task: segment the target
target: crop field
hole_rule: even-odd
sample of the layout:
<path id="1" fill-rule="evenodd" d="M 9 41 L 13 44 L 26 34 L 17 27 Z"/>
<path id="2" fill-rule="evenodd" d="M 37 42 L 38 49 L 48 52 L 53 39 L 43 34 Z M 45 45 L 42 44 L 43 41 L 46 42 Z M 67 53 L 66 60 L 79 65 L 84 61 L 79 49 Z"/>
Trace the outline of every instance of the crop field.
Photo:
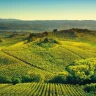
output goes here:
<path id="1" fill-rule="evenodd" d="M 33 33 L 29 33 L 23 34 L 22 31 L 19 35 L 19 33 L 11 33 L 3 35 L 1 35 L 0 40 L 0 92 L 0 96 L 86 96 L 91 95 L 87 92 L 91 93 L 90 92 L 91 89 L 93 91 L 93 95 L 95 91 L 95 87 L 91 84 L 92 85 L 85 85 L 88 83 L 92 83 L 96 82 L 96 40 L 95 35 L 91 35 L 95 32 L 92 33 L 91 30 L 87 35 L 87 32 L 79 32 L 71 30 L 64 30 L 66 31 L 53 32 L 47 33 L 49 32 L 37 33 L 38 34 Z M 83 87 L 80 85 L 84 85 Z M 5 83 L 7 84 L 2 84 Z"/>
<path id="2" fill-rule="evenodd" d="M 47 75 L 45 74 L 49 72 L 44 71 L 29 65 L 15 58 L 0 51 L 0 75 L 2 75 L 12 77 L 20 77 L 25 74 L 38 73 L 38 72 Z"/>
<path id="3" fill-rule="evenodd" d="M 51 84 L 43 83 L 26 83 L 22 84 L 18 84 L 14 85 L 8 84 L 10 85 L 6 84 L 3 85 L 2 83 L 0 86 L 0 96 L 87 96 L 87 93 L 84 92 L 81 87 L 77 85 L 77 86 L 65 84 L 53 84 L 49 83 Z"/>
<path id="4" fill-rule="evenodd" d="M 32 42 L 27 44 L 25 44 L 21 42 L 2 50 L 2 52 L 5 52 L 7 54 L 25 62 L 30 65 L 38 68 L 41 69 L 52 72 L 57 72 L 64 71 L 66 66 L 70 65 L 74 60 L 80 60 L 80 59 L 96 57 L 95 50 L 96 48 L 94 47 L 90 44 L 77 42 L 67 41 L 60 41 L 59 40 L 60 44 L 53 44 L 53 46 L 49 46 L 51 47 L 48 46 L 52 43 L 49 43 L 49 45 L 45 44 L 42 44 L 42 46 L 38 45 L 36 40 L 36 42 Z"/>

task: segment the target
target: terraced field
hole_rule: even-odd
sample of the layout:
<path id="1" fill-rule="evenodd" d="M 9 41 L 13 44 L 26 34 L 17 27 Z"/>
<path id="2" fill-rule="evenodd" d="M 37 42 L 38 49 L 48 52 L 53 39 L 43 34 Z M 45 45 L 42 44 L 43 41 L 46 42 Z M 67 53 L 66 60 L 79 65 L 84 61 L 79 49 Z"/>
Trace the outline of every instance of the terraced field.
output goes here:
<path id="1" fill-rule="evenodd" d="M 65 84 L 54 84 L 40 83 L 25 83 L 23 84 L 22 84 L 10 85 L 11 84 L 7 85 L 9 84 L 0 85 L 0 96 L 88 96 L 88 94 L 84 92 L 80 86 L 77 86 Z"/>

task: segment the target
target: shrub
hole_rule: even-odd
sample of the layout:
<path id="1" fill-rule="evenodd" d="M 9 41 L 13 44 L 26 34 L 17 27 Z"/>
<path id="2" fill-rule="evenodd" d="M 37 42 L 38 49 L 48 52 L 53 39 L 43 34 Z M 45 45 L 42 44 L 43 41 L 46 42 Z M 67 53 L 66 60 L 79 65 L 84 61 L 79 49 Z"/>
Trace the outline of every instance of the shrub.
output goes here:
<path id="1" fill-rule="evenodd" d="M 0 37 L 0 42 L 3 42 L 3 40 L 1 36 Z"/>
<path id="2" fill-rule="evenodd" d="M 31 80 L 31 79 L 29 75 L 25 75 L 23 76 L 22 77 L 22 82 L 30 82 Z"/>
<path id="3" fill-rule="evenodd" d="M 1 42 L 2 42 L 1 38 L 0 41 Z"/>
<path id="4" fill-rule="evenodd" d="M 90 84 L 86 84 L 84 87 L 84 91 L 90 92 L 93 91 L 91 92 L 96 92 L 96 83 L 92 83 Z"/>
<path id="5" fill-rule="evenodd" d="M 55 29 L 54 28 L 53 32 L 57 32 L 59 30 Z"/>
<path id="6" fill-rule="evenodd" d="M 28 42 L 34 41 L 38 38 L 37 37 L 35 33 L 30 33 L 28 37 L 27 38 Z"/>
<path id="7" fill-rule="evenodd" d="M 13 78 L 12 82 L 13 84 L 14 85 L 18 83 L 21 83 L 21 80 L 18 78 Z"/>
<path id="8" fill-rule="evenodd" d="M 66 82 L 67 78 L 65 75 L 57 75 L 55 76 L 50 80 L 48 81 L 51 83 L 66 83 L 67 81 Z"/>
<path id="9" fill-rule="evenodd" d="M 30 74 L 31 81 L 38 82 L 42 80 L 41 74 Z"/>
<path id="10" fill-rule="evenodd" d="M 49 41 L 48 38 L 45 38 L 44 41 L 44 43 L 47 43 Z"/>
<path id="11" fill-rule="evenodd" d="M 31 75 L 26 75 L 22 76 L 22 82 L 38 82 L 42 80 L 41 75 L 39 74 L 29 74 Z"/>
<path id="12" fill-rule="evenodd" d="M 54 39 L 54 43 L 60 44 L 59 43 L 59 42 L 55 40 Z"/>
<path id="13" fill-rule="evenodd" d="M 11 83 L 12 81 L 10 77 L 6 76 L 0 75 L 0 83 Z"/>

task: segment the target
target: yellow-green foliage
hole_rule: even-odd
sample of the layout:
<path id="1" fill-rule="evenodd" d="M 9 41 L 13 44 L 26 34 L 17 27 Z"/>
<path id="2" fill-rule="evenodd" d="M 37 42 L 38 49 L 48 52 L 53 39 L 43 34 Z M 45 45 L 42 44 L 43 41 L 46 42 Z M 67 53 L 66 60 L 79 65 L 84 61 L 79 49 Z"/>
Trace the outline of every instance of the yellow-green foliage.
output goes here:
<path id="1" fill-rule="evenodd" d="M 31 65 L 45 70 L 47 71 L 54 72 L 64 71 L 66 66 L 70 65 L 74 60 L 79 60 L 83 58 L 88 58 L 95 57 L 96 55 L 94 52 L 95 52 L 95 46 L 94 48 L 91 44 L 83 43 L 68 41 L 57 41 L 60 43 L 55 43 L 55 44 L 51 42 L 44 43 L 41 41 L 34 41 L 36 42 L 32 42 L 24 44 L 21 42 L 22 43 L 18 43 L 8 48 L 4 49 L 3 48 L 3 52 L 5 52 L 10 55 L 14 56 L 14 57 L 19 59 L 25 62 L 26 62 Z"/>
<path id="2" fill-rule="evenodd" d="M 82 60 L 77 60 L 73 62 L 72 65 L 68 66 L 67 70 L 70 72 L 70 74 L 72 74 L 74 76 L 74 78 L 76 77 L 77 78 L 81 80 L 79 82 L 83 82 L 84 83 L 84 80 L 86 80 L 85 84 L 87 81 L 90 82 L 91 81 L 91 82 L 95 82 L 96 81 L 96 58 L 82 59 Z M 89 81 L 88 81 L 89 80 Z"/>
<path id="3" fill-rule="evenodd" d="M 7 49 L 2 50 L 10 55 L 14 56 L 19 59 L 23 60 L 23 61 L 28 63 L 33 66 L 36 65 L 34 66 L 39 67 L 45 70 L 53 72 L 63 71 L 65 67 L 66 66 L 70 64 L 74 60 L 82 58 L 77 55 L 64 48 L 63 45 L 59 45 L 59 44 L 54 45 L 54 47 L 50 47 L 50 48 L 43 47 L 38 45 L 36 41 L 36 43 L 34 42 L 30 42 L 32 43 L 24 44 L 21 46 L 12 47 L 12 48 L 10 47 Z"/>
<path id="4" fill-rule="evenodd" d="M 10 77 L 21 77 L 23 75 L 35 73 L 39 73 L 38 72 L 44 75 L 44 77 L 47 73 L 48 75 L 48 72 L 38 69 L 27 64 L 17 59 L 2 52 L 0 52 L 0 75 L 2 75 Z"/>

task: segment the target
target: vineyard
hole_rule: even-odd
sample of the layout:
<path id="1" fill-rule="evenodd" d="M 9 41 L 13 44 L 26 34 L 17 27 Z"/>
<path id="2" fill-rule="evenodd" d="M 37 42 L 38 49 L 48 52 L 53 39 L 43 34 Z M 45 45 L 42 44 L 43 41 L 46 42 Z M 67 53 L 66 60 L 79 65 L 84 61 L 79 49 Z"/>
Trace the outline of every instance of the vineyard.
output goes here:
<path id="1" fill-rule="evenodd" d="M 5 85 L 1 84 L 0 87 L 0 96 L 87 96 L 88 94 L 84 92 L 80 86 L 78 84 L 77 86 L 65 84 L 53 84 L 49 83 L 51 84 L 45 83 L 25 83 L 23 84 L 19 84 L 13 85 L 3 84 Z"/>
<path id="2" fill-rule="evenodd" d="M 41 69 L 52 72 L 57 72 L 64 71 L 66 66 L 67 66 L 73 62 L 75 60 L 80 60 L 80 59 L 96 57 L 95 50 L 96 48 L 94 47 L 90 44 L 77 42 L 67 41 L 60 41 L 59 40 L 60 44 L 53 44 L 53 45 L 54 46 L 50 46 L 52 43 L 48 42 L 49 43 L 42 43 L 42 46 L 39 46 L 37 43 L 40 41 L 34 41 L 36 42 L 31 42 L 27 44 L 23 44 L 22 42 L 20 46 L 20 43 L 9 47 L 10 48 L 3 49 L 2 51 L 9 55 L 10 55 L 18 59 L 23 61 L 32 66 L 34 66 L 40 69 Z M 49 46 L 51 47 L 47 47 L 47 48 L 44 46 Z M 75 45 L 78 43 L 79 46 Z M 61 51 L 58 51 L 59 50 Z"/>
<path id="3" fill-rule="evenodd" d="M 16 77 L 20 77 L 25 74 L 38 73 L 44 74 L 45 75 L 49 73 L 43 70 L 41 70 L 32 66 L 29 65 L 24 62 L 21 61 L 15 58 L 0 51 L 0 77 L 1 75 L 6 77 L 7 76 L 11 78 Z"/>
<path id="4" fill-rule="evenodd" d="M 0 96 L 88 96 L 88 92 L 92 91 L 95 92 L 95 87 L 92 85 L 85 85 L 87 84 L 96 82 L 96 44 L 94 44 L 95 40 L 94 36 L 93 36 L 91 32 L 91 36 L 85 32 L 86 33 L 77 33 L 69 30 L 68 33 L 62 31 L 58 32 L 52 32 L 48 33 L 48 32 L 39 33 L 35 34 L 35 33 L 17 34 L 8 34 L 2 37 L 1 36 L 0 49 L 0 84 L 1 82 L 0 86 Z M 86 36 L 90 38 L 85 39 L 85 35 L 84 37 L 80 36 L 83 34 L 87 34 Z M 89 41 L 92 39 L 93 37 L 93 41 Z M 85 86 L 79 86 L 79 84 Z M 7 84 L 2 84 L 5 83 Z"/>

